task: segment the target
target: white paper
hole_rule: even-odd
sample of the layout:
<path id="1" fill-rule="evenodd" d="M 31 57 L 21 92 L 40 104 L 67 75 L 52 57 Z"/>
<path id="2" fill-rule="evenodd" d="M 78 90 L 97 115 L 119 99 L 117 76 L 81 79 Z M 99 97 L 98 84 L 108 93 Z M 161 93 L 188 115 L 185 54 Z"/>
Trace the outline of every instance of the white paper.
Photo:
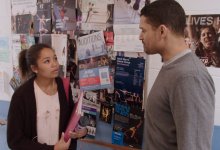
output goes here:
<path id="1" fill-rule="evenodd" d="M 8 82 L 9 84 L 9 78 L 6 72 L 0 70 L 0 93 L 1 93 L 5 95 L 6 94 L 9 98 L 10 94 L 9 88 L 10 89 Z"/>
<path id="2" fill-rule="evenodd" d="M 63 66 L 64 77 L 65 75 L 66 77 L 67 59 L 67 35 L 65 34 L 53 34 L 51 35 L 52 39 L 52 46 L 56 53 L 58 60 L 59 64 Z"/>
<path id="3" fill-rule="evenodd" d="M 121 51 L 138 52 L 143 52 L 143 45 L 141 41 L 140 39 L 139 41 L 139 35 L 141 31 L 139 28 L 139 24 L 117 24 L 119 25 L 114 25 L 114 34 L 115 32 L 114 41 L 114 51 Z"/>
<path id="4" fill-rule="evenodd" d="M 114 24 L 135 24 L 139 23 L 140 19 L 140 12 L 143 7 L 145 4 L 145 0 L 138 0 L 140 1 L 134 0 L 130 0 L 130 3 L 125 0 L 115 0 L 114 9 Z"/>
<path id="5" fill-rule="evenodd" d="M 9 37 L 0 37 L 0 63 L 8 63 L 9 65 L 10 62 L 10 60 L 11 56 L 10 58 L 9 43 Z"/>
<path id="6" fill-rule="evenodd" d="M 37 10 L 37 4 L 36 6 L 37 0 L 11 0 L 12 10 L 12 16 L 24 14 L 32 14 L 32 15 L 36 14 Z"/>
<path id="7" fill-rule="evenodd" d="M 12 51 L 13 59 L 12 57 L 13 65 L 14 66 L 18 66 L 18 54 L 20 53 L 21 49 L 21 45 L 20 34 L 15 34 L 13 35 L 12 36 Z"/>
<path id="8" fill-rule="evenodd" d="M 108 6 L 109 8 L 114 5 L 109 6 L 111 5 L 109 4 L 114 4 L 112 0 L 105 1 L 103 0 L 82 0 L 79 6 L 79 8 L 82 12 L 81 21 L 81 29 L 84 30 L 106 30 L 107 27 L 112 26 L 113 21 L 112 17 L 113 11 L 113 9 L 109 9 L 108 11 Z"/>

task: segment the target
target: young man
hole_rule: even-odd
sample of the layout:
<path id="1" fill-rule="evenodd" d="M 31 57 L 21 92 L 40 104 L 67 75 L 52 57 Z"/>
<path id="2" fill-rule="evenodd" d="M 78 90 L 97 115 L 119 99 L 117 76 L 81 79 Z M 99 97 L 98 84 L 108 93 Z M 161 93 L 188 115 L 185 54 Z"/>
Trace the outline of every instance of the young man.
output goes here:
<path id="1" fill-rule="evenodd" d="M 212 79 L 206 68 L 198 58 L 187 47 L 184 40 L 185 17 L 185 13 L 182 7 L 175 0 L 158 0 L 147 5 L 141 10 L 140 29 L 142 30 L 140 34 L 140 39 L 143 43 L 145 52 L 148 54 L 160 54 L 164 63 L 150 92 L 147 100 L 146 111 L 146 116 L 147 150 L 211 150 L 211 142 L 213 130 L 215 100 L 214 96 L 215 92 L 214 84 Z"/>

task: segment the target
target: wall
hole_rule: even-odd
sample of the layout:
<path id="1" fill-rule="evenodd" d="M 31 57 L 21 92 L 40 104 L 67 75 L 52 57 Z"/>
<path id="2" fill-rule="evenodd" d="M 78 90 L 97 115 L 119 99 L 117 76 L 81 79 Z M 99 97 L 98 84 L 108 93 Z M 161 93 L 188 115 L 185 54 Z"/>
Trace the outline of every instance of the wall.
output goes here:
<path id="1" fill-rule="evenodd" d="M 0 38 L 8 38 L 9 49 L 10 49 L 10 45 L 11 29 L 11 13 L 10 4 L 10 0 L 1 0 L 0 11 L 0 18 L 3 18 L 0 20 L 2 20 L 0 24 Z M 5 79 L 4 79 L 6 82 L 9 81 L 9 76 L 13 75 L 12 74 L 12 62 L 10 56 L 11 51 L 8 51 L 9 57 L 7 57 L 7 54 L 0 55 L 0 60 L 1 58 L 0 65 L 0 72 L 4 72 L 5 73 L 4 75 Z M 11 95 L 13 91 L 12 88 L 8 85 L 3 86 L 3 88 L 1 84 L 0 85 L 0 98 L 1 100 L 5 100 L 9 101 Z M 8 61 L 5 61 L 5 59 L 8 59 Z M 5 50 L 0 50 L 0 51 L 4 51 Z M 0 83 L 2 83 L 1 80 Z"/>
<path id="2" fill-rule="evenodd" d="M 5 125 L 1 126 L 3 125 L 0 125 L 0 149 L 3 150 L 7 150 L 9 149 L 7 145 L 6 138 L 6 130 L 7 126 Z M 0 99 L 0 120 L 6 120 L 7 118 L 7 114 L 9 106 L 9 102 L 7 101 L 1 101 Z"/>

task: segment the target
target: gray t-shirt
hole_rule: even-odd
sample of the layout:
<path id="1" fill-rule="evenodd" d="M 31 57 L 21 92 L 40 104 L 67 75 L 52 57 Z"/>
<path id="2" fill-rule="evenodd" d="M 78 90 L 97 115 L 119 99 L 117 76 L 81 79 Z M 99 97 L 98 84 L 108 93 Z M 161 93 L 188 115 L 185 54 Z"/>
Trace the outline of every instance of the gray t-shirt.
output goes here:
<path id="1" fill-rule="evenodd" d="M 156 79 L 147 99 L 146 118 L 147 135 L 146 144 L 147 150 L 211 150 L 211 142 L 213 130 L 214 120 L 215 96 L 214 97 L 215 91 L 214 84 L 212 79 L 206 68 L 194 53 L 190 52 L 168 64 L 164 65 L 161 69 Z"/>

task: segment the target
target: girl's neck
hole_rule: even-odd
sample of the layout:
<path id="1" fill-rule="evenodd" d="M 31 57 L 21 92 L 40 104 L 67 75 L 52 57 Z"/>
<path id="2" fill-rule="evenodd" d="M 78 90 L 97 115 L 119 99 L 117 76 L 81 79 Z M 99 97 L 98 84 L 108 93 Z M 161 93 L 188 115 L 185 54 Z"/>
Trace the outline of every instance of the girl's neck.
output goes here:
<path id="1" fill-rule="evenodd" d="M 44 79 L 37 77 L 35 80 L 35 81 L 39 87 L 42 91 L 49 95 L 54 95 L 57 91 L 57 84 L 55 80 L 56 79 Z"/>

